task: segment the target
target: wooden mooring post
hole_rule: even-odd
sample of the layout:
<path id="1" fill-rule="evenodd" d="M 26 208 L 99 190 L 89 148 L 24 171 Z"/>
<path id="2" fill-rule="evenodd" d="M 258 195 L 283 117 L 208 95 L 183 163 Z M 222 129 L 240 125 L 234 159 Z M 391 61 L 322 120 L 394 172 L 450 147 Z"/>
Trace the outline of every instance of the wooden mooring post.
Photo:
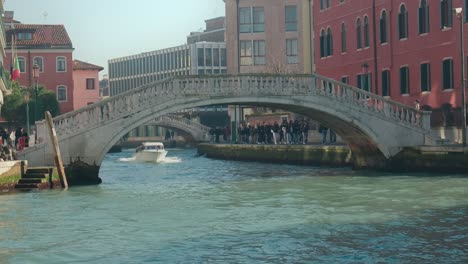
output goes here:
<path id="1" fill-rule="evenodd" d="M 59 176 L 62 188 L 68 189 L 68 184 L 64 169 L 62 160 L 61 156 L 56 132 L 53 122 L 52 117 L 49 111 L 45 111 L 45 116 L 49 133 L 51 139 L 52 145 L 54 152 L 54 158 L 57 169 Z"/>

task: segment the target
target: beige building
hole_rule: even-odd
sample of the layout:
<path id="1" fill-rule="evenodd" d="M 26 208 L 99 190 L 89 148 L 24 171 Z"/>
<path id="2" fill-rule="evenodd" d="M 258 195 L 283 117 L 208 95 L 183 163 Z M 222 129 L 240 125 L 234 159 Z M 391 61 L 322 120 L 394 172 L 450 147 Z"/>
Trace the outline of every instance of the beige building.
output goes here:
<path id="1" fill-rule="evenodd" d="M 314 70 L 313 50 L 313 42 L 311 36 L 313 36 L 312 20 L 313 0 L 223 0 L 226 5 L 226 40 L 227 50 L 228 72 L 232 74 L 240 73 L 309 73 Z"/>

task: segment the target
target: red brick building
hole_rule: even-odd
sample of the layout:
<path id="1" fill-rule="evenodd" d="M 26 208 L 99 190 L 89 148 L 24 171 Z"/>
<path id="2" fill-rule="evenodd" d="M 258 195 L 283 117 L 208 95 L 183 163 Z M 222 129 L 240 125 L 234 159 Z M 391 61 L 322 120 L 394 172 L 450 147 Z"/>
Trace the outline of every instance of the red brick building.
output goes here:
<path id="1" fill-rule="evenodd" d="M 4 67 L 9 68 L 11 62 L 12 50 L 12 43 L 13 35 L 16 40 L 16 50 L 19 60 L 21 74 L 19 80 L 20 85 L 26 87 L 32 87 L 35 81 L 33 77 L 32 70 L 34 64 L 38 65 L 40 69 L 38 83 L 55 92 L 60 105 L 60 109 L 62 113 L 68 112 L 73 110 L 73 62 L 72 54 L 74 49 L 71 41 L 64 26 L 62 25 L 50 25 L 22 24 L 8 17 L 4 17 L 5 25 L 7 29 L 6 34 L 7 39 L 6 56 Z"/>
<path id="2" fill-rule="evenodd" d="M 449 113 L 457 112 L 461 105 L 460 20 L 452 10 L 457 7 L 468 7 L 468 0 L 448 0 L 430 1 L 426 0 L 410 1 L 368 0 L 345 0 L 339 1 L 321 0 L 314 3 L 315 59 L 316 71 L 321 74 L 379 94 L 410 105 L 417 99 L 421 101 L 421 106 L 426 109 L 442 109 L 435 112 L 435 125 L 438 125 L 437 119 L 446 125 Z M 466 28 L 467 16 L 462 17 L 464 27 Z M 468 35 L 465 35 L 465 51 L 468 44 Z M 456 116 L 451 118 L 457 120 Z"/>

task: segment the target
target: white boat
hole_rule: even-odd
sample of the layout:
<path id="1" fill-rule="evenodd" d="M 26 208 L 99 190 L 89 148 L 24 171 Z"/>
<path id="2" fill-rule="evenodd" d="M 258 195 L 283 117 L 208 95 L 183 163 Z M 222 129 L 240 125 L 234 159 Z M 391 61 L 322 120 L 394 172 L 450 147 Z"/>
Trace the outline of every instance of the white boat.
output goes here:
<path id="1" fill-rule="evenodd" d="M 167 152 L 164 148 L 164 147 L 163 143 L 159 142 L 143 142 L 141 146 L 136 149 L 135 159 L 139 161 L 150 162 L 160 162 L 165 159 Z"/>

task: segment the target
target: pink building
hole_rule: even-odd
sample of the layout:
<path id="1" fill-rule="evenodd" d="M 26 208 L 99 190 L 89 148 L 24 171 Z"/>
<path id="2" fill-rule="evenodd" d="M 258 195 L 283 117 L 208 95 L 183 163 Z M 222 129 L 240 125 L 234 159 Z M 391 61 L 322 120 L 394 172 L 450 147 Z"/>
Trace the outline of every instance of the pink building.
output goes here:
<path id="1" fill-rule="evenodd" d="M 432 126 L 450 126 L 460 123 L 461 89 L 461 63 L 466 64 L 467 57 L 460 59 L 460 21 L 454 12 L 454 8 L 461 7 L 466 11 L 468 0 L 448 0 L 430 1 L 426 0 L 410 1 L 368 0 L 352 1 L 322 1 L 314 6 L 314 26 L 316 34 L 315 43 L 315 59 L 317 72 L 324 75 L 350 84 L 383 96 L 388 96 L 397 101 L 413 106 L 416 99 L 424 109 L 433 110 Z M 467 30 L 468 17 L 465 13 L 462 18 L 463 26 Z M 468 35 L 465 33 L 465 55 L 468 45 Z"/>
<path id="2" fill-rule="evenodd" d="M 73 82 L 72 55 L 74 48 L 65 28 L 63 25 L 42 25 L 22 24 L 12 18 L 12 12 L 9 11 L 10 17 L 3 17 L 5 23 L 7 40 L 6 55 L 5 63 L 9 63 L 4 67 L 9 68 L 12 55 L 12 39 L 15 39 L 16 51 L 18 57 L 21 75 L 18 81 L 21 86 L 28 87 L 32 87 L 35 81 L 32 74 L 32 69 L 34 64 L 38 65 L 40 69 L 40 74 L 38 79 L 38 83 L 55 92 L 60 105 L 61 113 L 65 113 L 73 110 Z"/>
<path id="3" fill-rule="evenodd" d="M 310 51 L 314 49 L 310 38 L 313 33 L 311 16 L 312 8 L 312 0 L 286 0 L 282 1 L 260 0 L 225 0 L 226 6 L 226 37 L 228 69 L 228 73 L 253 73 L 257 72 L 272 73 L 310 73 L 313 68 L 312 56 Z"/>
<path id="4" fill-rule="evenodd" d="M 75 110 L 100 101 L 100 92 L 98 74 L 104 69 L 99 66 L 77 60 L 73 60 L 73 81 L 74 85 L 73 94 L 73 110 Z"/>

